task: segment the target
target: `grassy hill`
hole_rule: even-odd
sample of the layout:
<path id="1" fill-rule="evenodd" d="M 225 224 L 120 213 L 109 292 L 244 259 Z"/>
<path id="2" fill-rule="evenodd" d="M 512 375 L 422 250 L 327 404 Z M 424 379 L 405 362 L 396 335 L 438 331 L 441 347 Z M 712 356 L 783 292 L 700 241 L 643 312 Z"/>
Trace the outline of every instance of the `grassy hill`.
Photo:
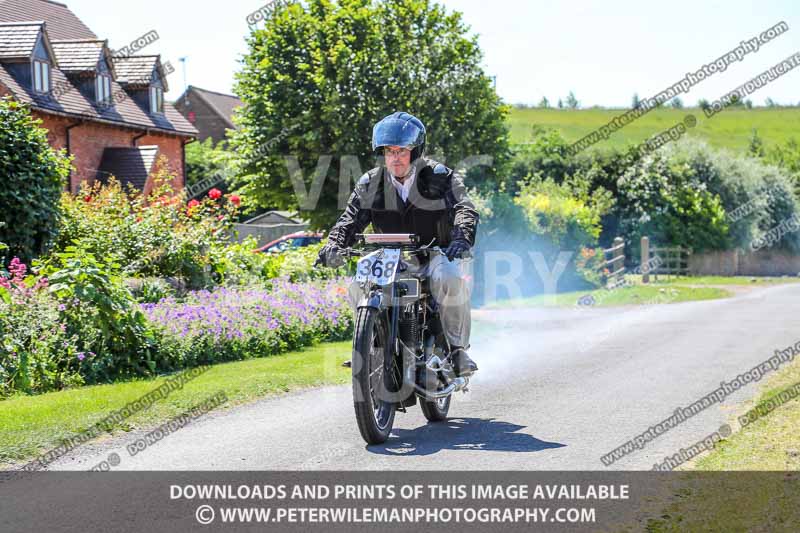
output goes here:
<path id="1" fill-rule="evenodd" d="M 680 122 L 686 115 L 693 114 L 697 120 L 697 126 L 687 135 L 703 138 L 716 147 L 741 151 L 747 148 L 753 129 L 757 130 L 759 136 L 767 146 L 782 144 L 792 136 L 800 142 L 800 108 L 784 108 L 728 109 L 708 119 L 699 108 L 676 109 L 666 108 L 654 110 L 611 135 L 608 139 L 597 144 L 597 148 L 621 148 L 628 144 L 637 143 Z M 557 129 L 568 141 L 575 141 L 627 111 L 623 109 L 596 109 L 574 110 L 544 109 L 521 109 L 513 108 L 509 120 L 513 142 L 528 142 L 532 136 L 532 126 L 537 125 Z"/>

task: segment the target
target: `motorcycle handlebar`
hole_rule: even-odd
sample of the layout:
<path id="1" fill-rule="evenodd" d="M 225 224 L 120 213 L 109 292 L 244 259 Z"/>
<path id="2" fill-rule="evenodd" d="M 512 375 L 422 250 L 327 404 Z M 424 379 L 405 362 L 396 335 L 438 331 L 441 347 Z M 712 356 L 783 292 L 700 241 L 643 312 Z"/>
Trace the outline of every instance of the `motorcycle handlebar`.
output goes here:
<path id="1" fill-rule="evenodd" d="M 446 253 L 440 247 L 426 247 L 410 248 L 406 246 L 401 246 L 401 249 L 410 253 L 419 253 L 437 251 L 443 255 Z M 362 257 L 368 254 L 369 250 L 362 250 L 355 248 L 345 248 L 340 250 L 342 254 L 348 257 Z M 470 259 L 474 258 L 471 250 L 467 250 L 462 253 L 461 258 L 464 259 Z M 375 249 L 384 248 L 391 248 L 391 246 L 374 245 Z"/>

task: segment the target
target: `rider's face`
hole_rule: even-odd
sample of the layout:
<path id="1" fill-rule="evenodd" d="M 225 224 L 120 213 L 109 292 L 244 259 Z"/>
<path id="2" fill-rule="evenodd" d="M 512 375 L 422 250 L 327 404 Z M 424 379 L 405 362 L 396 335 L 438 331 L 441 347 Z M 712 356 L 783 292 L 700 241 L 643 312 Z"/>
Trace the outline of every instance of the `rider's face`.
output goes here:
<path id="1" fill-rule="evenodd" d="M 384 152 L 387 166 L 392 175 L 396 177 L 405 177 L 409 172 L 411 165 L 411 150 L 404 147 L 394 146 L 389 146 L 384 149 Z"/>

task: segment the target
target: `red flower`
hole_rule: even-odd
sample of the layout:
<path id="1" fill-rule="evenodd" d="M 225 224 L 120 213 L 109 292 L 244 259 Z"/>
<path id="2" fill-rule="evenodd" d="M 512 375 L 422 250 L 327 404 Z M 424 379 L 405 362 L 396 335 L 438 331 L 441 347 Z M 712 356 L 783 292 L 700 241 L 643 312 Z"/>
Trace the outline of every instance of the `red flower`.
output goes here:
<path id="1" fill-rule="evenodd" d="M 87 203 L 91 202 L 92 201 L 92 197 L 89 195 L 88 195 L 84 197 L 84 201 Z"/>
<path id="2" fill-rule="evenodd" d="M 212 200 L 217 200 L 222 197 L 222 193 L 219 189 L 213 188 L 208 193 L 209 198 L 214 199 Z"/>
<path id="3" fill-rule="evenodd" d="M 200 203 L 198 200 L 194 199 L 192 199 L 192 200 L 188 202 L 188 209 L 192 209 L 200 205 Z"/>
<path id="4" fill-rule="evenodd" d="M 241 198 L 237 195 L 236 194 L 232 194 L 229 199 L 230 199 L 231 204 L 232 203 L 237 207 L 239 206 L 241 202 Z"/>

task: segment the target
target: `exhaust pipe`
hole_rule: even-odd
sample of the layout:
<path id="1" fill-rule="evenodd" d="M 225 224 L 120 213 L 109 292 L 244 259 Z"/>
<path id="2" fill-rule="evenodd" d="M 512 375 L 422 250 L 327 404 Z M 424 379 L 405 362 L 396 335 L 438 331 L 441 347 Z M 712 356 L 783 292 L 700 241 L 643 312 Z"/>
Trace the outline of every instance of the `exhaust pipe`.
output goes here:
<path id="1" fill-rule="evenodd" d="M 424 396 L 430 400 L 436 400 L 444 398 L 454 393 L 462 390 L 466 391 L 469 382 L 468 378 L 456 377 L 444 390 L 433 392 L 425 391 Z"/>
<path id="2" fill-rule="evenodd" d="M 455 377 L 451 367 L 445 365 L 437 355 L 433 355 L 425 365 L 428 371 L 436 376 L 440 371 L 449 384 L 445 388 L 440 391 L 434 391 L 426 390 L 419 392 L 419 395 L 429 400 L 436 400 L 444 398 L 454 393 L 462 390 L 466 392 L 469 382 L 469 378 L 459 377 Z M 418 391 L 421 390 L 417 386 Z"/>

